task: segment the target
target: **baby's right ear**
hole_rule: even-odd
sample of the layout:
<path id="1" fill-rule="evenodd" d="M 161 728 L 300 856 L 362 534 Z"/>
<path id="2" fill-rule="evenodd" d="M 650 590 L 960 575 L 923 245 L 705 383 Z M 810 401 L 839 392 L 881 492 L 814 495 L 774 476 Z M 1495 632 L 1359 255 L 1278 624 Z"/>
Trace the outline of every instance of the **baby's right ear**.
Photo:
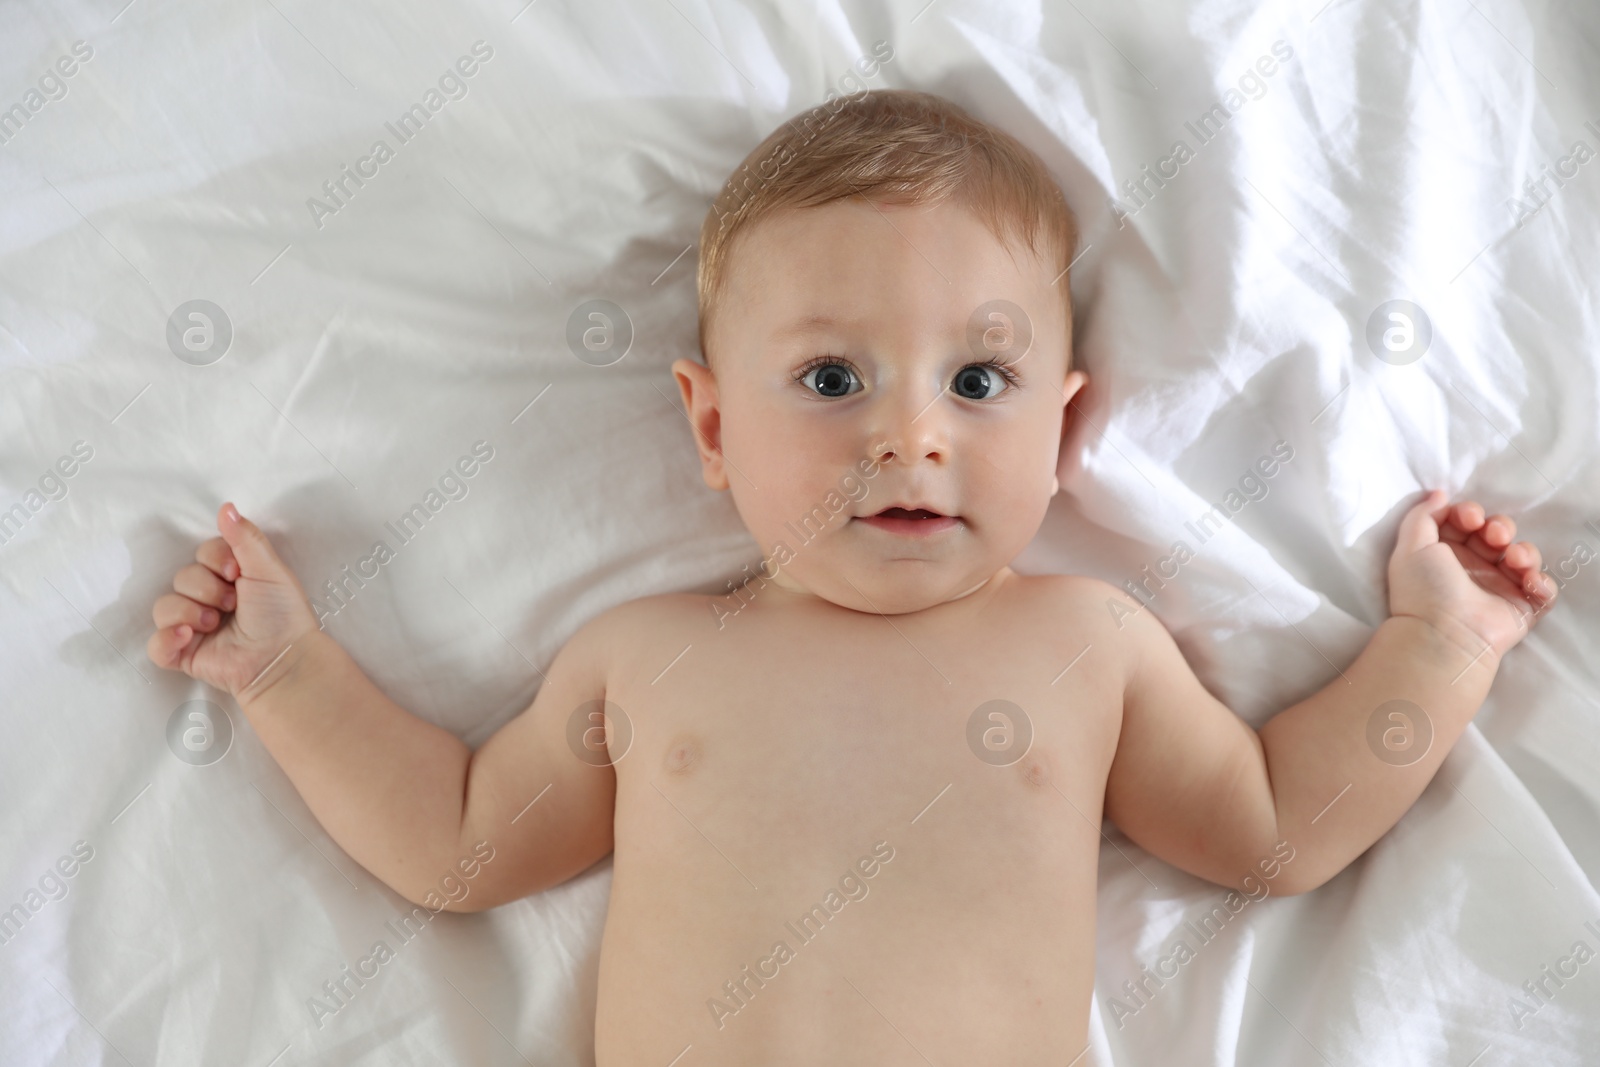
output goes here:
<path id="1" fill-rule="evenodd" d="M 721 448 L 720 403 L 714 374 L 708 367 L 694 360 L 681 358 L 674 361 L 671 368 L 683 399 L 686 414 L 694 432 L 696 446 L 702 463 L 702 478 L 715 491 L 730 488 Z"/>

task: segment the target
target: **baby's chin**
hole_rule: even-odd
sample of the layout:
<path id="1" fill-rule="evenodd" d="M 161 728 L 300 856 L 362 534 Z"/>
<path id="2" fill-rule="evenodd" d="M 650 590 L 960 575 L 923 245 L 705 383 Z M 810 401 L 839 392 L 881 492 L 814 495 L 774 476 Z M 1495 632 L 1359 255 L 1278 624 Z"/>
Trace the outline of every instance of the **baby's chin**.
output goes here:
<path id="1" fill-rule="evenodd" d="M 858 566 L 813 566 L 800 575 L 789 574 L 789 581 L 803 591 L 842 608 L 874 614 L 897 615 L 922 611 L 964 598 L 980 589 L 1002 569 L 1002 564 L 973 574 L 970 565 L 957 568 L 946 562 L 902 560 L 864 562 Z"/>

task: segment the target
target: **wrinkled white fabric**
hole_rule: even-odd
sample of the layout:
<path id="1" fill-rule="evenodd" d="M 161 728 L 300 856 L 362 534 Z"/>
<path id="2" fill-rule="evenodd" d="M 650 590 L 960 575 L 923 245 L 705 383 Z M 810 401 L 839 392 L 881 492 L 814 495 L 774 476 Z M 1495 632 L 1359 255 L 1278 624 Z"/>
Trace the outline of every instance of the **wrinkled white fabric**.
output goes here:
<path id="1" fill-rule="evenodd" d="M 0 956 L 0 1061 L 9 1064 L 589 1064 L 609 861 L 556 889 L 479 916 L 442 915 L 408 941 L 387 926 L 405 907 L 328 838 L 231 702 L 145 659 L 151 607 L 231 498 L 262 525 L 315 596 L 386 540 L 395 552 L 326 623 L 388 695 L 476 745 L 530 702 L 542 667 L 580 623 L 612 604 L 654 592 L 720 589 L 758 554 L 727 497 L 705 489 L 667 364 L 695 351 L 694 246 L 709 200 L 741 157 L 785 117 L 857 86 L 932 89 L 1020 136 L 1047 160 L 1081 219 L 1075 351 L 1092 378 L 1062 452 L 1062 494 L 1017 568 L 1133 580 L 1183 542 L 1196 552 L 1152 602 L 1207 685 L 1253 725 L 1336 677 L 1385 614 L 1384 567 L 1402 510 L 1433 485 L 1514 514 L 1567 585 L 1556 609 L 1507 660 L 1485 707 L 1412 811 L 1362 858 L 1316 893 L 1253 901 L 1148 997 L 1126 993 L 1224 893 L 1149 856 L 1109 825 L 1101 860 L 1097 991 L 1087 1064 L 1592 1064 L 1600 1034 L 1600 961 L 1536 998 L 1523 984 L 1571 967 L 1575 942 L 1600 952 L 1600 693 L 1595 630 L 1600 554 L 1595 295 L 1600 132 L 1595 13 L 1578 5 L 1351 0 L 1265 7 L 1236 0 L 1050 4 L 612 3 L 189 4 L 11 4 L 0 39 L 0 135 L 0 509 L 24 508 L 0 549 L 0 909 L 24 909 Z M 593 367 L 568 350 L 568 316 L 591 298 L 623 306 L 634 338 L 620 362 Z M 226 705 L 234 735 L 222 759 L 197 767 L 174 756 L 167 723 L 187 700 Z M 218 362 L 186 363 L 168 346 L 168 318 L 192 299 L 222 308 L 233 338 Z M 1409 365 L 1376 358 L 1367 321 L 1391 299 L 1425 309 L 1432 345 Z M 1281 441 L 1294 455 L 1203 545 L 1186 531 Z M 310 1004 L 383 938 L 394 952 L 336 1013 Z M 438 512 L 406 543 L 388 530 L 433 490 Z M 478 441 L 493 451 L 469 479 L 449 475 Z M 853 66 L 882 40 L 894 54 L 867 78 Z"/>

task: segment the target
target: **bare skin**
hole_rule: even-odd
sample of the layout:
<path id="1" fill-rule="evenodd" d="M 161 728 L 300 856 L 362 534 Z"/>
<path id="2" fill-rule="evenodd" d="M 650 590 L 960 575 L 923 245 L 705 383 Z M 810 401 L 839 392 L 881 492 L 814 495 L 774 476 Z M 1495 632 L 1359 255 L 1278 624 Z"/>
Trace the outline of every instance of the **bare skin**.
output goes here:
<path id="1" fill-rule="evenodd" d="M 1383 835 L 1416 800 L 1482 702 L 1501 660 L 1555 596 L 1511 518 L 1432 492 L 1404 514 L 1388 571 L 1391 616 L 1336 681 L 1254 731 L 1204 689 L 1155 615 L 1112 585 L 1082 576 L 1017 576 L 1008 564 L 1036 532 L 1050 498 L 1064 413 L 1085 377 L 1067 367 L 1069 324 L 1051 262 L 1003 245 L 958 205 L 907 207 L 846 201 L 772 217 L 741 238 L 727 300 L 710 335 L 714 370 L 687 360 L 674 365 L 709 486 L 728 490 L 771 567 L 731 597 L 664 596 L 626 603 L 588 622 L 557 655 L 533 704 L 476 751 L 388 699 L 319 625 L 299 583 L 255 525 L 224 505 L 217 529 L 154 607 L 149 657 L 231 693 L 326 830 L 354 859 L 408 900 L 433 910 L 478 911 L 557 885 L 615 851 L 614 878 L 601 955 L 595 1045 L 599 1067 L 627 1064 L 1071 1064 L 1087 1045 L 1102 817 L 1164 861 L 1223 886 L 1290 895 L 1319 887 Z M 966 325 L 973 309 L 996 298 L 1026 309 L 1035 338 L 1004 389 L 994 368 L 973 372 Z M 1433 736 L 1421 755 L 1380 756 L 1368 728 L 1377 711 L 1396 699 L 1414 703 Z M 482 841 L 494 849 L 459 900 L 440 899 L 436 887 Z M 872 519 L 893 503 L 941 512 L 932 533 Z M 804 541 L 788 531 L 835 492 Z M 1382 718 L 1384 739 L 1419 725 Z"/>

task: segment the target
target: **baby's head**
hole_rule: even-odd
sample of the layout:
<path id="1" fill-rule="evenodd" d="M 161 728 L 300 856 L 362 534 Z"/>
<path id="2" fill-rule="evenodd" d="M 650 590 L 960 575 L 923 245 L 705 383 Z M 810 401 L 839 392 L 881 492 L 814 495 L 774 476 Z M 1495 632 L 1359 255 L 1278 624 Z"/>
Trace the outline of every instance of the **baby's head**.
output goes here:
<path id="1" fill-rule="evenodd" d="M 673 366 L 695 433 L 707 485 L 728 489 L 778 585 L 853 609 L 890 614 L 914 611 L 967 595 L 1007 566 L 1036 534 L 1054 492 L 1065 406 L 1087 379 L 1071 367 L 1071 311 L 1066 270 L 1078 242 L 1075 221 L 1045 165 L 1021 143 L 935 95 L 886 89 L 837 98 L 782 125 L 748 156 L 716 199 L 702 229 L 698 280 L 701 348 L 706 364 L 680 358 Z M 938 512 L 938 518 L 874 518 L 894 506 Z"/>

